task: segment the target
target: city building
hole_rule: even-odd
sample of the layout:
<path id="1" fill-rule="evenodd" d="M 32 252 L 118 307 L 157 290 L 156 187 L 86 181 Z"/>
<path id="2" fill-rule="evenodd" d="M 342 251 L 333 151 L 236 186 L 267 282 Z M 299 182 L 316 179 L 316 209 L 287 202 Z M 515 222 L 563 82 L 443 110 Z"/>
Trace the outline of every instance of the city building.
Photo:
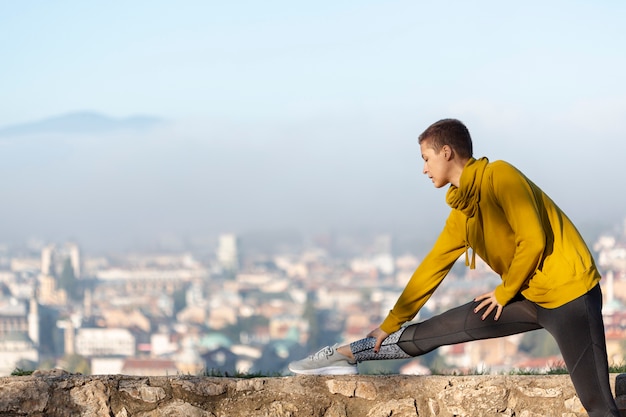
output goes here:
<path id="1" fill-rule="evenodd" d="M 239 257 L 239 245 L 237 236 L 233 234 L 222 234 L 219 238 L 217 253 L 217 260 L 220 267 L 226 272 L 232 273 L 238 271 L 240 262 Z"/>
<path id="2" fill-rule="evenodd" d="M 133 357 L 136 352 L 136 338 L 128 329 L 120 328 L 80 328 L 76 330 L 75 345 L 76 343 L 75 352 L 80 355 L 87 357 L 102 356 L 118 356 Z"/>

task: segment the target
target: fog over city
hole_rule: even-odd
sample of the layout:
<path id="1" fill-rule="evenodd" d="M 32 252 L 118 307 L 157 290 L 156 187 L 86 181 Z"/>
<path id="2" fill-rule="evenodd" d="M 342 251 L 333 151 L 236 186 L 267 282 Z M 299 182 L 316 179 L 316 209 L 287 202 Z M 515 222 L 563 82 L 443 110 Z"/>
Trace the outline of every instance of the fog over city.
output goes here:
<path id="1" fill-rule="evenodd" d="M 475 141 L 475 155 L 508 160 L 548 192 L 585 232 L 610 227 L 626 216 L 623 157 L 626 153 L 626 30 L 626 5 L 619 3 L 526 2 L 518 4 L 491 1 L 427 4 L 420 2 L 316 2 L 311 4 L 235 2 L 147 2 L 91 4 L 73 1 L 61 3 L 4 3 L 0 8 L 0 94 L 3 104 L 0 114 L 0 242 L 7 244 L 34 239 L 76 241 L 87 250 L 123 249 L 165 239 L 200 239 L 222 233 L 281 232 L 314 234 L 348 232 L 392 233 L 407 239 L 431 241 L 446 218 L 445 189 L 437 191 L 423 174 L 417 136 L 431 123 L 447 116 L 466 122 Z"/>

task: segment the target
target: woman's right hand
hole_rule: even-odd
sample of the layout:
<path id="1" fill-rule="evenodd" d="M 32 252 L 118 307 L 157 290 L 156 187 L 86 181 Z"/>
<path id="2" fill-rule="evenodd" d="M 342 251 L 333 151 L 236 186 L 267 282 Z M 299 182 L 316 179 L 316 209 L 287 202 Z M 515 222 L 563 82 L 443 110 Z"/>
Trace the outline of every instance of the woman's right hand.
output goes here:
<path id="1" fill-rule="evenodd" d="M 367 337 L 371 337 L 376 338 L 376 342 L 374 348 L 374 353 L 378 353 L 383 342 L 383 341 L 390 335 L 378 327 L 370 332 L 367 336 Z"/>

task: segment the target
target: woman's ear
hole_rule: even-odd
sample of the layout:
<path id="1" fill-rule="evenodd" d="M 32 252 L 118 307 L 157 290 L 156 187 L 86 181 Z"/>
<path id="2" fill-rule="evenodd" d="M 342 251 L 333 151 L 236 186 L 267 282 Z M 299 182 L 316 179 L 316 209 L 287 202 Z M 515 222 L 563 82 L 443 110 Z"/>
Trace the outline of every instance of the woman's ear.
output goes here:
<path id="1" fill-rule="evenodd" d="M 450 160 L 452 156 L 453 152 L 451 147 L 448 145 L 444 145 L 441 150 L 443 153 L 443 155 L 446 160 Z"/>

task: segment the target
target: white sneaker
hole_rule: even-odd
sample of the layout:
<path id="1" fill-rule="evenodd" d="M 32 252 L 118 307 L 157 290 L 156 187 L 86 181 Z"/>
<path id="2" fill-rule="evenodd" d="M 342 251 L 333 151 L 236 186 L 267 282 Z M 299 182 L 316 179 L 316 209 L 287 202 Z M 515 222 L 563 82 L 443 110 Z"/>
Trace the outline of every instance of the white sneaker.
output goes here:
<path id="1" fill-rule="evenodd" d="M 347 375 L 358 374 L 356 362 L 351 360 L 347 357 L 336 351 L 336 345 L 331 347 L 329 346 L 323 348 L 314 354 L 304 359 L 290 363 L 288 367 L 290 371 L 296 374 L 317 375 Z"/>

